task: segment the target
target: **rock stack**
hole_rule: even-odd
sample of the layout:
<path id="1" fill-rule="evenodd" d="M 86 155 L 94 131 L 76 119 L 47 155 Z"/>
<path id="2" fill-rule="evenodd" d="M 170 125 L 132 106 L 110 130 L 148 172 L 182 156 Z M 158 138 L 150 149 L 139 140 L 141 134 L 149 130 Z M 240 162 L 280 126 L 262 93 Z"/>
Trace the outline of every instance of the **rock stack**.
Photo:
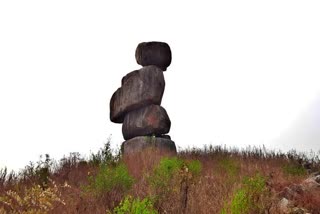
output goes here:
<path id="1" fill-rule="evenodd" d="M 165 109 L 160 106 L 165 87 L 165 82 L 163 73 L 171 63 L 171 50 L 167 43 L 160 42 L 145 42 L 139 44 L 136 49 L 135 57 L 138 64 L 144 66 L 139 70 L 132 71 L 122 78 L 121 87 L 116 90 L 112 96 L 110 102 L 110 120 L 115 123 L 123 123 L 122 128 L 123 137 L 126 141 L 122 143 L 122 153 L 126 154 L 139 152 L 146 148 L 154 147 L 160 150 L 164 150 L 176 152 L 175 144 L 167 134 L 170 130 L 171 122 Z"/>

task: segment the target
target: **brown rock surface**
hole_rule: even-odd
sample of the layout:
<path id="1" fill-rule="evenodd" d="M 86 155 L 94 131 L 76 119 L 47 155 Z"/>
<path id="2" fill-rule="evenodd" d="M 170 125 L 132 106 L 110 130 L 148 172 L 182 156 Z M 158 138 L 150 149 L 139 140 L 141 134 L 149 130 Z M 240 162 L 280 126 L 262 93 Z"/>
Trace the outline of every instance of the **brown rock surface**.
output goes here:
<path id="1" fill-rule="evenodd" d="M 128 154 L 132 154 L 140 152 L 148 148 L 152 148 L 156 149 L 160 151 L 171 152 L 176 153 L 176 147 L 174 142 L 168 139 L 155 137 L 145 136 L 141 136 L 130 139 L 124 142 L 123 143 L 121 147 L 122 152 L 124 155 Z"/>
<path id="2" fill-rule="evenodd" d="M 155 137 L 164 138 L 170 140 L 171 140 L 171 136 L 169 135 L 159 135 L 161 136 L 157 136 Z"/>
<path id="3" fill-rule="evenodd" d="M 146 66 L 139 70 L 134 71 L 126 75 L 122 80 L 122 85 L 112 96 L 110 102 L 110 121 L 117 123 L 122 123 L 126 114 L 129 112 L 151 104 L 160 105 L 165 87 L 165 83 L 163 73 L 161 69 L 156 66 Z"/>
<path id="4" fill-rule="evenodd" d="M 141 43 L 137 46 L 135 55 L 137 63 L 143 66 L 151 65 L 155 65 L 162 69 L 164 71 L 166 71 L 167 67 L 171 64 L 172 54 L 171 55 L 171 50 L 168 44 L 163 42 L 145 42 Z"/>
<path id="5" fill-rule="evenodd" d="M 130 112 L 126 114 L 123 124 L 122 129 L 123 136 L 125 140 L 130 139 L 134 137 L 148 135 L 153 135 L 157 136 L 168 133 L 170 129 L 171 122 L 165 109 L 161 106 L 152 104 L 136 110 Z"/>

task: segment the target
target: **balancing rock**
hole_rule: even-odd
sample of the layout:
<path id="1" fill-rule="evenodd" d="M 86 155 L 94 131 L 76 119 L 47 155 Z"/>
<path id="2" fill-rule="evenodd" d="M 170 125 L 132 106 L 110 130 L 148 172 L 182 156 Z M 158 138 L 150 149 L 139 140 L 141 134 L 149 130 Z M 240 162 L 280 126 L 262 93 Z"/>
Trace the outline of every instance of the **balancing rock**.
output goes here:
<path id="1" fill-rule="evenodd" d="M 154 65 L 158 66 L 160 68 L 164 71 L 166 71 L 167 67 L 171 64 L 172 55 L 171 54 L 171 50 L 168 44 L 163 42 L 143 42 L 138 45 L 136 49 L 135 55 L 137 63 L 143 66 Z"/>
<path id="2" fill-rule="evenodd" d="M 131 138 L 139 136 L 144 136 L 152 135 L 159 136 L 168 133 L 170 129 L 171 122 L 167 113 L 165 109 L 161 106 L 152 104 L 127 113 L 124 119 L 122 130 L 123 136 L 125 140 L 131 139 Z"/>
<path id="3" fill-rule="evenodd" d="M 156 66 L 152 65 L 141 68 L 140 70 L 134 71 L 126 75 L 122 80 L 122 86 L 112 95 L 110 103 L 110 121 L 117 123 L 122 123 L 126 114 L 129 112 L 151 104 L 160 105 L 164 91 L 165 86 L 165 82 L 162 70 Z"/>
<path id="4" fill-rule="evenodd" d="M 143 151 L 145 149 L 150 148 L 154 148 L 161 151 L 168 152 L 176 153 L 176 147 L 174 142 L 168 139 L 150 136 L 139 136 L 126 141 L 122 144 L 122 148 L 121 149 L 123 154 L 131 154 Z"/>
<path id="5" fill-rule="evenodd" d="M 171 122 L 165 109 L 160 106 L 165 87 L 165 82 L 163 73 L 171 63 L 171 51 L 168 44 L 161 42 L 145 42 L 138 45 L 135 54 L 137 63 L 144 67 L 139 70 L 133 71 L 124 76 L 121 81 L 121 87 L 116 90 L 112 96 L 110 102 L 110 121 L 117 123 L 123 123 L 122 128 L 123 137 L 126 141 L 123 142 L 121 148 L 123 155 L 138 153 L 148 148 L 157 150 L 161 152 L 168 152 L 176 154 L 176 147 L 170 136 L 166 135 L 170 130 Z"/>

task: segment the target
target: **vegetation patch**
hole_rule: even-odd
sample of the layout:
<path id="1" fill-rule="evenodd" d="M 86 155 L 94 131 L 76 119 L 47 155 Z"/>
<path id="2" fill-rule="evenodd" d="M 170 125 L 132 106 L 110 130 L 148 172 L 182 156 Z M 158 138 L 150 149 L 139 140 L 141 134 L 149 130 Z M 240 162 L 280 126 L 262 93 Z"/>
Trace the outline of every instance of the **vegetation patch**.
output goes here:
<path id="1" fill-rule="evenodd" d="M 224 208 L 222 209 L 221 214 L 231 213 L 232 214 L 255 213 L 262 213 L 266 210 L 266 205 L 264 202 L 269 197 L 269 193 L 266 187 L 266 181 L 264 177 L 259 174 L 254 175 L 256 176 L 250 177 L 244 177 L 241 188 L 237 189 L 233 195 L 230 203 L 226 203 Z"/>
<path id="2" fill-rule="evenodd" d="M 239 150 L 212 146 L 204 149 L 195 149 L 180 151 L 176 157 L 169 157 L 160 159 L 149 153 L 143 153 L 141 159 L 132 159 L 129 163 L 117 153 L 112 151 L 109 142 L 96 153 L 88 157 L 83 157 L 78 153 L 73 153 L 57 162 L 53 160 L 48 155 L 42 156 L 39 162 L 31 163 L 19 172 L 7 172 L 6 168 L 0 170 L 0 213 L 23 213 L 27 214 L 36 213 L 127 213 L 201 213 L 242 214 L 246 213 L 255 214 L 270 212 L 273 205 L 278 203 L 277 194 L 284 191 L 288 184 L 299 185 L 309 176 L 301 165 L 307 161 L 312 165 L 311 171 L 315 176 L 320 168 L 319 155 L 307 159 L 306 156 L 293 152 L 286 154 L 278 152 L 255 149 Z M 311 213 L 319 213 L 319 201 L 320 190 L 316 188 L 309 191 L 304 191 L 302 195 L 294 198 L 293 203 Z M 129 166 L 132 172 L 138 171 L 134 180 L 128 170 Z M 70 185 L 63 185 L 66 181 Z"/>
<path id="3" fill-rule="evenodd" d="M 302 166 L 297 164 L 291 163 L 287 164 L 282 167 L 283 172 L 287 175 L 290 176 L 303 176 L 307 174 L 307 170 Z"/>
<path id="4" fill-rule="evenodd" d="M 153 204 L 153 200 L 147 197 L 142 200 L 141 200 L 138 198 L 134 198 L 131 196 L 126 196 L 125 199 L 120 202 L 120 203 L 113 211 L 114 214 L 156 214 L 158 213 Z M 109 213 L 111 212 L 106 212 Z"/>
<path id="5" fill-rule="evenodd" d="M 154 171 L 152 176 L 148 177 L 150 182 L 153 187 L 161 190 L 167 192 L 173 190 L 170 184 L 174 184 L 173 179 L 177 181 L 181 181 L 182 178 L 186 176 L 190 179 L 189 180 L 198 176 L 199 176 L 202 168 L 200 161 L 197 160 L 185 161 L 176 157 L 172 157 L 174 158 L 164 158 L 160 161 L 159 165 L 155 167 Z"/>
<path id="6" fill-rule="evenodd" d="M 53 181 L 50 186 L 44 189 L 39 185 L 34 185 L 30 188 L 25 189 L 23 193 L 18 193 L 12 190 L 6 191 L 4 195 L 0 196 L 0 213 L 7 213 L 28 214 L 41 213 L 45 214 L 50 212 L 57 204 L 61 204 L 65 205 L 65 202 L 61 198 L 61 194 L 59 188 Z M 68 188 L 68 185 L 63 186 Z"/>
<path id="7" fill-rule="evenodd" d="M 110 191 L 116 188 L 121 191 L 126 191 L 130 189 L 134 181 L 134 179 L 130 176 L 127 168 L 125 164 L 121 163 L 116 166 L 112 166 L 104 164 L 100 165 L 98 173 L 96 176 L 90 176 L 89 179 L 89 185 L 85 187 L 85 191 L 86 190 L 93 193 L 98 196 Z"/>
<path id="8" fill-rule="evenodd" d="M 198 160 L 193 160 L 188 162 L 187 161 L 186 166 L 187 168 L 193 176 L 194 177 L 199 176 L 201 172 L 202 168 L 201 162 Z"/>
<path id="9" fill-rule="evenodd" d="M 196 183 L 197 179 L 200 175 L 202 168 L 200 161 L 196 160 L 183 160 L 177 157 L 165 158 L 161 159 L 160 164 L 154 168 L 153 174 L 149 178 L 150 185 L 153 191 L 153 196 L 156 200 L 155 201 L 159 210 L 162 210 L 163 204 L 168 203 L 172 203 L 169 198 L 176 198 L 176 203 L 179 204 L 180 212 L 181 210 L 183 214 L 186 211 L 188 203 L 188 197 L 190 193 L 190 187 Z"/>
<path id="10" fill-rule="evenodd" d="M 238 163 L 234 160 L 228 157 L 220 160 L 219 160 L 218 164 L 218 168 L 223 171 L 224 171 L 230 176 L 234 177 L 239 173 L 240 167 Z"/>

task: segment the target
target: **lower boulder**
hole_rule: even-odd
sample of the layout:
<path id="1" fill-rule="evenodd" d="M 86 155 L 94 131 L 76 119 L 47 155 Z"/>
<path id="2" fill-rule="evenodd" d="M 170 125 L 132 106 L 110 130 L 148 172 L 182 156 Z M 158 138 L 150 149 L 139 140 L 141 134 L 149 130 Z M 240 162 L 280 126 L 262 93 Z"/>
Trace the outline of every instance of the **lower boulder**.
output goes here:
<path id="1" fill-rule="evenodd" d="M 171 124 L 171 122 L 165 109 L 161 106 L 152 104 L 148 106 L 129 112 L 125 117 L 122 128 L 123 137 L 126 140 L 139 136 L 144 136 L 153 135 L 157 136 L 165 134 L 169 132 Z"/>
<path id="2" fill-rule="evenodd" d="M 123 155 L 133 154 L 136 153 L 141 152 L 146 149 L 155 149 L 160 151 L 167 152 L 176 153 L 176 147 L 174 142 L 168 139 L 158 137 L 148 136 L 139 136 L 126 141 L 122 143 L 121 150 Z"/>

